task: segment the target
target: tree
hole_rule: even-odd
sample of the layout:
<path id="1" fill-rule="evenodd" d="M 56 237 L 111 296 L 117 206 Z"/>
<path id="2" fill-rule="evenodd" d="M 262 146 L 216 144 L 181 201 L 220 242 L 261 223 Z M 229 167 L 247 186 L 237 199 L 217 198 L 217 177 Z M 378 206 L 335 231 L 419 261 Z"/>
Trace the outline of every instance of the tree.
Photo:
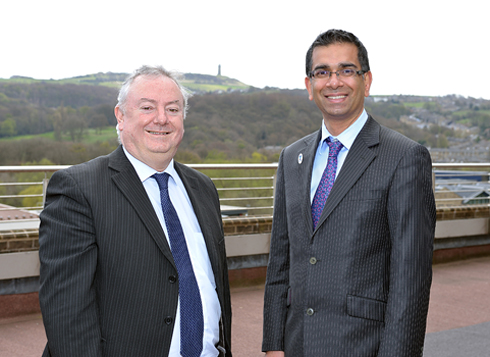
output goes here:
<path id="1" fill-rule="evenodd" d="M 96 114 L 92 116 L 91 121 L 91 127 L 96 129 L 96 133 L 99 134 L 101 133 L 101 129 L 107 126 L 108 125 L 107 118 L 102 114 Z"/>
<path id="2" fill-rule="evenodd" d="M 80 114 L 75 110 L 69 107 L 67 113 L 64 123 L 63 128 L 64 126 L 64 132 L 67 132 L 69 134 L 72 141 L 80 141 L 83 136 L 84 130 L 87 126 L 86 122 Z"/>
<path id="3" fill-rule="evenodd" d="M 14 136 L 17 134 L 16 125 L 16 121 L 11 118 L 9 118 L 2 122 L 0 126 L 0 135 L 2 136 L 11 137 L 9 136 Z"/>
<path id="4" fill-rule="evenodd" d="M 437 147 L 440 148 L 447 148 L 448 146 L 448 142 L 447 137 L 443 134 L 439 134 L 437 138 Z"/>
<path id="5" fill-rule="evenodd" d="M 51 119 L 53 126 L 54 132 L 54 136 L 56 141 L 60 141 L 62 140 L 62 136 L 64 124 L 66 116 L 66 111 L 62 104 L 59 108 L 57 108 L 51 117 Z"/>

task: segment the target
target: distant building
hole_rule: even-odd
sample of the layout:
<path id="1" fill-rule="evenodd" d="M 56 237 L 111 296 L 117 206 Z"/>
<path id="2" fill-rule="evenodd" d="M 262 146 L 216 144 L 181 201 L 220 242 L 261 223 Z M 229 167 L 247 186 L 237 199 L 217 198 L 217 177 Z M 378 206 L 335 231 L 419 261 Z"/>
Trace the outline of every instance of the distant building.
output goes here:
<path id="1" fill-rule="evenodd" d="M 38 241 L 39 232 L 38 232 L 40 221 L 37 213 L 21 209 L 0 203 L 0 255 L 3 253 L 7 253 L 26 252 L 36 250 L 39 248 Z M 0 280 L 0 295 L 2 295 L 2 291 L 9 290 L 12 286 L 2 286 L 2 280 Z M 34 281 L 34 285 L 38 284 L 38 281 Z"/>
<path id="2" fill-rule="evenodd" d="M 485 148 L 470 148 L 464 149 L 442 148 L 430 148 L 429 151 L 433 162 L 488 162 L 489 158 L 489 151 Z"/>
<path id="3" fill-rule="evenodd" d="M 469 205 L 475 205 L 488 204 L 490 201 L 490 192 L 489 173 L 484 171 L 465 171 L 443 170 L 435 170 L 435 196 L 438 207 L 446 206 Z"/>
<path id="4" fill-rule="evenodd" d="M 439 206 L 470 205 L 474 205 L 489 204 L 489 192 L 490 184 L 486 183 L 478 183 L 476 184 L 450 184 L 444 185 L 436 184 L 435 191 L 435 196 Z"/>
<path id="5" fill-rule="evenodd" d="M 221 76 L 221 65 L 219 65 L 218 68 L 218 76 Z"/>
<path id="6" fill-rule="evenodd" d="M 445 170 L 437 169 L 434 170 L 435 178 L 436 182 L 450 182 L 450 181 L 443 181 L 446 180 L 450 180 L 453 184 L 455 179 L 459 182 L 467 183 L 468 181 L 489 182 L 489 173 L 486 171 L 472 171 L 450 170 Z"/>
<path id="7" fill-rule="evenodd" d="M 30 219 L 35 219 L 39 217 L 37 213 L 18 208 L 4 204 L 0 204 L 0 223 L 3 221 L 10 221 Z"/>

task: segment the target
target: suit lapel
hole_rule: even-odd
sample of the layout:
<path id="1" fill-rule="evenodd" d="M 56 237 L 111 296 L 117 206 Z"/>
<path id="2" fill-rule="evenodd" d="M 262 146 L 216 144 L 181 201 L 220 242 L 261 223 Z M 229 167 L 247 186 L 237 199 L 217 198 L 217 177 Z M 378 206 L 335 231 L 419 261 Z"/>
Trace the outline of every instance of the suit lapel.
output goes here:
<path id="1" fill-rule="evenodd" d="M 379 136 L 380 126 L 370 115 L 368 120 L 361 131 L 358 135 L 349 151 L 344 163 L 328 197 L 318 224 L 314 233 L 315 233 L 351 188 L 362 175 L 377 155 L 371 148 L 379 143 Z"/>
<path id="2" fill-rule="evenodd" d="M 163 230 L 157 216 L 145 190 L 136 172 L 124 153 L 121 146 L 110 156 L 109 167 L 115 171 L 112 177 L 114 183 L 129 202 L 133 206 L 135 211 L 147 229 L 161 251 L 170 262 L 174 265 L 173 257 Z M 126 219 L 132 219 L 128 217 Z"/>
<path id="3" fill-rule="evenodd" d="M 313 231 L 313 225 L 311 211 L 311 201 L 310 196 L 312 171 L 317 148 L 318 144 L 321 139 L 321 130 L 319 130 L 316 135 L 314 134 L 307 137 L 303 140 L 303 145 L 298 148 L 293 159 L 297 158 L 298 162 L 295 164 L 296 170 L 296 178 L 292 181 L 300 183 L 299 192 L 303 201 L 300 207 L 304 207 L 302 212 L 303 218 L 303 222 L 306 222 L 306 228 L 310 236 Z"/>

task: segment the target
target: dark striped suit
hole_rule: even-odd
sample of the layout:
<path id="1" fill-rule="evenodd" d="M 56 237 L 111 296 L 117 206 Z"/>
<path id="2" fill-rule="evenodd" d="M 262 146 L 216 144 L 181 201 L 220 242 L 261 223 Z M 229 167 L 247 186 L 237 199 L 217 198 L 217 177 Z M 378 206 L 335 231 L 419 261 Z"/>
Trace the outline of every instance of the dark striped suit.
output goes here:
<path id="1" fill-rule="evenodd" d="M 168 356 L 178 299 L 178 278 L 171 252 L 162 228 L 145 190 L 133 167 L 120 147 L 111 154 L 55 173 L 49 183 L 45 208 L 41 215 L 40 238 L 41 286 L 39 295 L 48 342 L 43 356 L 81 357 L 98 356 L 160 356 Z M 222 344 L 231 356 L 230 347 L 231 311 L 224 238 L 217 192 L 210 178 L 175 161 L 175 167 L 187 190 L 203 233 L 213 270 L 222 311 Z"/>
<path id="2" fill-rule="evenodd" d="M 312 228 L 310 193 L 311 175 L 315 152 L 321 137 L 321 131 L 307 136 L 284 149 L 281 155 L 278 170 L 270 254 L 265 295 L 263 351 L 284 350 L 287 357 L 314 356 L 391 357 L 418 356 L 422 354 L 432 274 L 431 265 L 435 224 L 435 206 L 432 189 L 431 160 L 426 148 L 379 124 L 370 116 L 349 151 L 328 198 L 316 229 Z M 297 159 L 303 153 L 303 161 Z"/>

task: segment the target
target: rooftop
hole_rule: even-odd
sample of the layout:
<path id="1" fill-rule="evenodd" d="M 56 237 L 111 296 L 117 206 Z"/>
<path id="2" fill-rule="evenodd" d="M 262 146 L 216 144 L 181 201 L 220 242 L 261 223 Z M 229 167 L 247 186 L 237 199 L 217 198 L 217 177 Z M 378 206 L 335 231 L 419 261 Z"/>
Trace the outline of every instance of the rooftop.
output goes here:
<path id="1" fill-rule="evenodd" d="M 447 263 L 433 265 L 433 278 L 424 357 L 480 357 L 486 355 L 490 349 L 490 305 L 487 300 L 490 295 L 490 280 L 487 275 L 490 270 L 490 257 L 482 257 Z M 40 356 L 46 342 L 42 320 L 37 301 L 37 293 L 25 294 L 23 301 L 13 299 L 11 295 L 0 296 L 0 307 L 15 309 L 14 302 L 33 305 L 33 313 L 20 315 L 13 317 L 0 319 L 0 357 L 15 357 Z M 233 327 L 232 334 L 233 357 L 247 357 L 264 356 L 261 352 L 262 328 L 262 316 L 264 285 L 250 287 L 232 288 Z"/>

